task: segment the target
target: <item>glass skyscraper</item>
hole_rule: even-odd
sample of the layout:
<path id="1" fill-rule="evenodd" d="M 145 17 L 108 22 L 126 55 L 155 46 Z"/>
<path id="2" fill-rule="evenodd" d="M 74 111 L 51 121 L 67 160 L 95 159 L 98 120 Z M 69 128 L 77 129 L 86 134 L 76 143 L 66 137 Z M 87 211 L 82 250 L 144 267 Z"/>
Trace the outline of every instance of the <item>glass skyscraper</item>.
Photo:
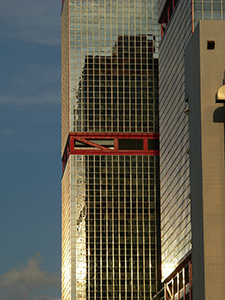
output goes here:
<path id="1" fill-rule="evenodd" d="M 158 47 L 160 36 L 160 30 L 157 19 L 157 1 L 139 0 L 64 0 L 62 8 L 62 156 L 63 165 L 62 188 L 62 300 L 87 299 L 151 299 L 160 287 L 161 276 L 160 247 L 159 158 L 158 107 Z"/>
<path id="2" fill-rule="evenodd" d="M 225 19 L 225 1 L 217 0 L 203 0 L 199 1 L 191 0 L 159 0 L 159 23 L 161 23 L 161 33 L 162 39 L 160 44 L 159 59 L 159 88 L 160 94 L 159 98 L 160 118 L 160 144 L 161 196 L 162 264 L 162 277 L 166 284 L 166 295 L 167 299 L 173 299 L 173 297 L 180 297 L 178 299 L 192 299 L 191 288 L 191 263 L 192 241 L 190 174 L 189 124 L 189 106 L 188 99 L 185 95 L 185 58 L 184 51 L 199 20 L 221 20 Z"/>

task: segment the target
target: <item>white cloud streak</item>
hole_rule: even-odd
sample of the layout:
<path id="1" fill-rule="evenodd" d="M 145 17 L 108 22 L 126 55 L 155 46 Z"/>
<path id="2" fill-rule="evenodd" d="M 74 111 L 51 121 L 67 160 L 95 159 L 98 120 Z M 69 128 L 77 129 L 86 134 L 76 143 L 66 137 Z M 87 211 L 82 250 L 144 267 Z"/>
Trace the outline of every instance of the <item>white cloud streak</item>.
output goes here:
<path id="1" fill-rule="evenodd" d="M 30 42 L 43 44 L 50 45 L 60 45 L 60 18 L 61 0 L 11 0 L 9 1 L 1 1 L 0 20 L 0 37 L 12 38 L 13 39 L 18 39 Z"/>
<path id="2" fill-rule="evenodd" d="M 43 271 L 41 265 L 42 261 L 40 253 L 36 253 L 27 263 L 25 266 L 21 264 L 2 275 L 0 285 L 0 299 L 3 300 L 61 300 L 50 295 L 45 295 L 46 291 L 51 288 L 58 290 L 60 289 L 60 281 L 58 277 L 55 273 L 50 273 L 47 271 Z"/>

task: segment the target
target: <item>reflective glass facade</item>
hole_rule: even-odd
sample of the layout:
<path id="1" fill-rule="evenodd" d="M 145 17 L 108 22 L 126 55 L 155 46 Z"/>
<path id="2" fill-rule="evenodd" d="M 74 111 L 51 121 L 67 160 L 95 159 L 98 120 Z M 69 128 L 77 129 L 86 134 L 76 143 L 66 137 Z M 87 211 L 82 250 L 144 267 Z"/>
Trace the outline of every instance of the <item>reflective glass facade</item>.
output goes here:
<path id="1" fill-rule="evenodd" d="M 157 178 L 159 174 L 159 166 L 158 156 L 104 156 L 94 155 L 86 156 L 72 155 L 67 163 L 65 177 L 69 171 L 70 195 L 68 202 L 68 191 L 65 191 L 63 207 L 63 231 L 65 235 L 63 242 L 63 249 L 62 282 L 63 286 L 62 293 L 63 299 L 74 299 L 112 299 L 148 299 L 157 291 L 160 278 L 160 261 L 158 255 L 160 255 L 159 218 L 159 183 Z M 64 178 L 63 186 L 68 184 L 68 177 Z"/>
<path id="2" fill-rule="evenodd" d="M 225 1 L 223 0 L 207 0 L 209 1 L 204 0 L 202 1 L 194 1 L 193 5 L 194 13 L 194 26 L 195 28 L 199 20 L 225 20 Z"/>
<path id="3" fill-rule="evenodd" d="M 193 10 L 192 20 L 195 22 L 193 24 L 195 28 L 198 21 L 199 20 L 225 20 L 225 1 L 223 0 L 197 0 L 199 1 L 193 0 L 186 0 L 185 5 L 186 7 L 191 6 Z M 179 0 L 174 0 L 170 1 L 166 0 L 158 0 L 159 10 L 159 19 L 164 13 L 166 5 L 168 7 L 170 11 L 174 10 Z M 171 12 L 170 13 L 172 16 Z"/>
<path id="4" fill-rule="evenodd" d="M 82 132 L 91 130 L 103 132 L 110 131 L 142 132 L 155 131 L 150 123 L 155 123 L 155 114 L 154 99 L 157 88 L 157 82 L 154 83 L 154 75 L 149 74 L 158 68 L 154 65 L 158 56 L 158 46 L 160 37 L 159 26 L 157 20 L 157 1 L 143 1 L 96 0 L 82 1 L 82 0 L 63 1 L 62 16 L 62 125 L 62 150 L 64 148 L 69 132 Z M 83 78 L 84 69 L 86 69 L 87 77 Z M 111 79 L 110 75 L 116 76 Z M 87 104 L 87 93 L 89 100 Z"/>
<path id="5" fill-rule="evenodd" d="M 62 178 L 62 300 L 85 299 L 150 299 L 160 287 L 161 272 L 160 249 L 159 163 L 158 143 L 154 136 L 158 131 L 158 49 L 160 30 L 157 20 L 157 1 L 81 0 L 64 0 L 62 10 L 62 149 L 64 172 Z M 69 137 L 72 133 L 76 141 L 71 145 Z M 139 151 L 137 156 L 131 151 Z M 157 150 L 150 153 L 148 149 Z M 72 147 L 76 152 L 71 152 Z M 98 148 L 98 154 L 94 153 Z"/>
<path id="6" fill-rule="evenodd" d="M 190 192 L 189 181 L 189 157 L 188 150 L 189 146 L 188 125 L 188 116 L 184 113 L 188 107 L 185 101 L 184 72 L 184 50 L 191 34 L 191 6 L 187 5 L 186 1 L 180 0 L 175 12 L 174 17 L 172 18 L 164 35 L 160 47 L 160 130 L 161 138 L 160 142 L 161 192 L 161 201 L 162 259 L 162 274 L 164 279 L 174 270 L 183 258 L 191 249 L 191 231 L 190 208 L 190 200 L 189 196 Z"/>
<path id="7" fill-rule="evenodd" d="M 161 32 L 163 36 L 160 45 L 159 63 L 160 117 L 160 153 L 161 187 L 162 257 L 162 274 L 164 279 L 171 274 L 174 270 L 191 251 L 191 209 L 189 152 L 188 105 L 188 99 L 185 99 L 185 75 L 184 50 L 188 42 L 195 27 L 200 19 L 222 20 L 225 16 L 225 1 L 206 0 L 202 1 L 178 0 L 171 1 L 159 0 L 159 19 L 162 26 Z"/>

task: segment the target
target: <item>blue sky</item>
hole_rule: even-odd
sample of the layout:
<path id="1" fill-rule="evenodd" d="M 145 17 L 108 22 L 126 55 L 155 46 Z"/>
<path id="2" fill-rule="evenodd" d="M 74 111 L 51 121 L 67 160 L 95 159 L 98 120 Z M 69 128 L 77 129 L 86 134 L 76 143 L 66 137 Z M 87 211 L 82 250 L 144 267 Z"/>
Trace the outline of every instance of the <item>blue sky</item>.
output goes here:
<path id="1" fill-rule="evenodd" d="M 0 47 L 1 51 L 0 62 L 0 163 L 0 195 L 1 199 L 0 220 L 1 243 L 0 252 L 0 300 L 60 300 L 60 220 L 61 216 L 60 189 L 61 171 L 60 148 L 60 22 L 61 0 L 9 0 L 1 1 L 0 18 Z"/>

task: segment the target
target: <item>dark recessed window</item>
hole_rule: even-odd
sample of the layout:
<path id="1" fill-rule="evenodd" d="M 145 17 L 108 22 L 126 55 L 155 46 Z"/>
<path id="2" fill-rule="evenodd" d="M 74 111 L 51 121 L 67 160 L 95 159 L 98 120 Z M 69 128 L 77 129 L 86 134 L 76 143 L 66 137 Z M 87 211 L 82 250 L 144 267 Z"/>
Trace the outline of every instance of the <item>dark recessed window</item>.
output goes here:
<path id="1" fill-rule="evenodd" d="M 159 140 L 157 139 L 148 139 L 148 150 L 159 150 Z"/>
<path id="2" fill-rule="evenodd" d="M 208 50 L 212 50 L 215 49 L 215 42 L 213 41 L 207 41 L 207 48 Z"/>
<path id="3" fill-rule="evenodd" d="M 143 150 L 143 140 L 141 139 L 119 139 L 119 150 Z"/>

